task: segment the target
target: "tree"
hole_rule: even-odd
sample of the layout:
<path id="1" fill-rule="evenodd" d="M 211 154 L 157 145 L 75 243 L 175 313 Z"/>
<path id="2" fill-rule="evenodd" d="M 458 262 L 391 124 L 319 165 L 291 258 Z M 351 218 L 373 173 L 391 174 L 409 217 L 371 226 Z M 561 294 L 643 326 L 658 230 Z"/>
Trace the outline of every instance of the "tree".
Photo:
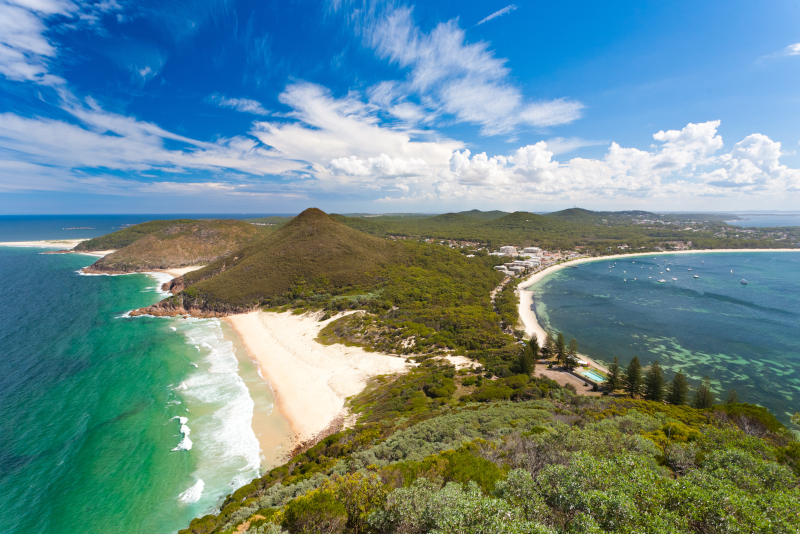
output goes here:
<path id="1" fill-rule="evenodd" d="M 557 360 L 562 363 L 566 363 L 566 346 L 565 339 L 562 332 L 558 332 L 556 340 L 556 352 Z"/>
<path id="2" fill-rule="evenodd" d="M 524 346 L 518 358 L 517 369 L 519 373 L 530 377 L 535 371 L 535 365 L 536 361 L 533 355 L 533 352 L 530 346 Z"/>
<path id="3" fill-rule="evenodd" d="M 731 389 L 728 393 L 728 395 L 725 402 L 727 405 L 736 404 L 739 402 L 738 399 L 738 395 L 735 389 L 736 388 L 731 388 Z"/>
<path id="4" fill-rule="evenodd" d="M 707 375 L 703 380 L 702 384 L 696 390 L 692 403 L 692 407 L 699 409 L 709 409 L 713 407 L 714 401 L 714 396 L 711 390 L 710 378 Z"/>
<path id="5" fill-rule="evenodd" d="M 541 351 L 539 343 L 538 336 L 534 333 L 528 343 L 533 355 L 534 361 L 538 360 L 540 356 Z"/>
<path id="6" fill-rule="evenodd" d="M 578 354 L 578 345 L 576 340 L 572 338 L 569 343 L 566 351 L 565 364 L 567 368 L 571 371 L 577 366 Z"/>
<path id="7" fill-rule="evenodd" d="M 637 355 L 633 357 L 626 370 L 624 384 L 625 391 L 632 397 L 636 397 L 642 393 L 643 379 L 642 380 L 641 365 Z"/>
<path id="8" fill-rule="evenodd" d="M 657 360 L 656 360 L 645 375 L 644 382 L 644 396 L 646 400 L 661 402 L 664 398 L 664 381 L 663 372 Z"/>
<path id="9" fill-rule="evenodd" d="M 617 357 L 614 357 L 614 360 L 612 364 L 609 369 L 608 379 L 606 381 L 605 385 L 607 389 L 608 393 L 613 393 L 614 391 L 623 387 L 622 373 L 620 367 L 619 362 Z"/>
<path id="10" fill-rule="evenodd" d="M 540 350 L 542 356 L 546 359 L 550 359 L 554 357 L 556 353 L 555 345 L 555 341 L 553 337 L 551 332 L 547 332 L 546 338 L 544 346 Z"/>
<path id="11" fill-rule="evenodd" d="M 679 370 L 669 385 L 669 389 L 667 395 L 667 402 L 674 405 L 686 405 L 688 400 L 688 392 L 689 388 L 687 380 L 682 370 Z"/>

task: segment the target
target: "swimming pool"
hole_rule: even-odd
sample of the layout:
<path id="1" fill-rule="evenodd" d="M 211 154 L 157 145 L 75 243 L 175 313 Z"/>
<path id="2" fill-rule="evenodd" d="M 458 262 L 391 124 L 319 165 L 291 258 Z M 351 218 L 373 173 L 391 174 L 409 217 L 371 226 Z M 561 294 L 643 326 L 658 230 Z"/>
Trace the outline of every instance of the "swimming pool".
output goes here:
<path id="1" fill-rule="evenodd" d="M 605 381 L 604 377 L 590 370 L 586 370 L 581 372 L 582 375 L 596 382 L 600 383 Z"/>

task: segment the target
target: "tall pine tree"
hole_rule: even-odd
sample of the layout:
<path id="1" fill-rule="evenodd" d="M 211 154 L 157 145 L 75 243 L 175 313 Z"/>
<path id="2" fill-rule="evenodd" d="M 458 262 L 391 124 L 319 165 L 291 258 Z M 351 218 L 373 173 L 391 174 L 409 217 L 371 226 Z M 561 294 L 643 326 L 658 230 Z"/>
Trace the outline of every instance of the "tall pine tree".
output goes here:
<path id="1" fill-rule="evenodd" d="M 647 372 L 644 379 L 644 396 L 646 400 L 661 402 L 664 398 L 664 379 L 663 372 L 657 360 L 656 360 Z"/>
<path id="2" fill-rule="evenodd" d="M 619 363 L 618 358 L 614 356 L 614 361 L 610 367 L 608 377 L 605 383 L 606 391 L 610 394 L 623 387 L 623 381 L 622 372 Z"/>
<path id="3" fill-rule="evenodd" d="M 556 340 L 556 352 L 558 361 L 562 363 L 566 363 L 566 353 L 567 355 L 565 339 L 562 332 L 558 332 Z"/>
<path id="4" fill-rule="evenodd" d="M 642 378 L 641 365 L 637 355 L 633 357 L 626 370 L 624 384 L 625 391 L 629 396 L 634 397 L 639 396 L 642 392 L 643 380 Z"/>
<path id="5" fill-rule="evenodd" d="M 674 405 L 686 405 L 688 400 L 688 394 L 689 388 L 687 380 L 682 370 L 679 370 L 671 382 L 668 389 L 667 396 L 667 402 Z"/>
<path id="6" fill-rule="evenodd" d="M 539 343 L 538 336 L 534 333 L 528 343 L 534 357 L 534 361 L 538 361 L 539 357 L 540 357 L 541 351 Z"/>
<path id="7" fill-rule="evenodd" d="M 692 407 L 700 409 L 709 409 L 713 407 L 714 401 L 714 396 L 711 390 L 710 378 L 706 376 L 701 384 L 696 391 L 692 403 Z"/>

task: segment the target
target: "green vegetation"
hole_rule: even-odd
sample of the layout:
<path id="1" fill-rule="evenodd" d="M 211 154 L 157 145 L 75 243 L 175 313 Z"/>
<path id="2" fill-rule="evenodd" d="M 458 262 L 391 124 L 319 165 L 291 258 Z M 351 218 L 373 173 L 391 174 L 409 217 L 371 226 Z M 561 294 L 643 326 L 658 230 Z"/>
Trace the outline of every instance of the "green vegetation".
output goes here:
<path id="1" fill-rule="evenodd" d="M 93 251 L 118 250 L 131 244 L 146 236 L 172 226 L 196 222 L 190 219 L 177 219 L 175 220 L 161 220 L 151 221 L 135 225 L 95 238 L 79 243 L 74 250 L 79 251 Z"/>
<path id="2" fill-rule="evenodd" d="M 626 370 L 624 380 L 624 388 L 626 393 L 631 397 L 636 397 L 642 394 L 643 386 L 643 380 L 641 372 L 641 365 L 637 355 L 633 357 Z"/>
<path id="3" fill-rule="evenodd" d="M 728 226 L 721 216 L 709 214 L 660 214 L 638 211 L 610 212 L 594 212 L 577 208 L 543 215 L 524 212 L 513 213 L 472 211 L 431 216 L 403 216 L 357 217 L 333 216 L 338 221 L 369 234 L 397 239 L 444 240 L 454 245 L 478 246 L 484 244 L 492 248 L 508 244 L 523 246 L 534 245 L 553 250 L 570 250 L 580 245 L 585 252 L 596 254 L 618 253 L 622 251 L 646 251 L 670 247 L 669 241 L 692 241 L 694 248 L 762 248 L 795 246 L 800 235 L 800 228 L 745 228 Z M 627 245 L 625 250 L 616 247 Z"/>
<path id="4" fill-rule="evenodd" d="M 263 238 L 264 232 L 249 223 L 236 220 L 192 220 L 183 222 L 171 221 L 157 221 L 143 224 L 168 223 L 169 224 L 140 237 L 130 244 L 121 248 L 99 260 L 87 270 L 91 272 L 135 272 L 206 264 Z M 133 227 L 105 236 L 108 242 L 115 240 L 115 234 L 124 233 L 124 239 L 132 238 L 135 234 L 131 231 L 137 227 Z"/>
<path id="5" fill-rule="evenodd" d="M 699 409 L 707 409 L 714 405 L 714 396 L 711 389 L 710 379 L 707 375 L 696 391 L 692 401 L 692 406 Z"/>
<path id="6" fill-rule="evenodd" d="M 355 427 L 325 438 L 316 445 L 230 495 L 217 512 L 195 520 L 179 534 L 322 532 L 378 534 L 439 532 L 486 533 L 696 533 L 700 532 L 795 533 L 800 527 L 797 505 L 800 499 L 800 444 L 766 409 L 744 404 L 717 405 L 707 410 L 625 398 L 577 396 L 552 381 L 519 375 L 493 380 L 427 356 L 407 375 L 378 377 L 349 407 L 360 416 Z"/>
<path id="7" fill-rule="evenodd" d="M 663 401 L 664 397 L 664 377 L 663 372 L 657 359 L 650 367 L 646 373 L 644 379 L 644 398 L 647 400 L 659 402 Z"/>

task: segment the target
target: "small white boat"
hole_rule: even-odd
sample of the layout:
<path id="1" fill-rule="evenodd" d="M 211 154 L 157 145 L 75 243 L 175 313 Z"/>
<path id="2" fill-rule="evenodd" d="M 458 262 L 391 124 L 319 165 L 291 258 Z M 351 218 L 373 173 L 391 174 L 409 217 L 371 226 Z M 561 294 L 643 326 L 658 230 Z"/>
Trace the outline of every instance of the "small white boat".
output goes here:
<path id="1" fill-rule="evenodd" d="M 695 275 L 692 277 L 696 279 L 700 278 L 699 275 Z"/>
<path id="2" fill-rule="evenodd" d="M 653 277 L 648 277 L 650 279 Z"/>
<path id="3" fill-rule="evenodd" d="M 658 283 L 666 283 L 666 280 L 665 279 L 662 279 L 658 280 Z"/>
<path id="4" fill-rule="evenodd" d="M 691 271 L 693 269 L 689 268 L 688 267 L 687 271 Z"/>
<path id="5" fill-rule="evenodd" d="M 622 280 L 625 282 L 628 280 L 626 279 Z"/>
<path id="6" fill-rule="evenodd" d="M 666 271 L 670 271 L 670 268 L 666 268 Z"/>
<path id="7" fill-rule="evenodd" d="M 673 281 L 677 281 L 677 278 L 672 278 Z"/>
<path id="8" fill-rule="evenodd" d="M 742 279 L 741 282 L 741 284 L 746 285 L 748 284 L 748 281 L 746 279 Z"/>

